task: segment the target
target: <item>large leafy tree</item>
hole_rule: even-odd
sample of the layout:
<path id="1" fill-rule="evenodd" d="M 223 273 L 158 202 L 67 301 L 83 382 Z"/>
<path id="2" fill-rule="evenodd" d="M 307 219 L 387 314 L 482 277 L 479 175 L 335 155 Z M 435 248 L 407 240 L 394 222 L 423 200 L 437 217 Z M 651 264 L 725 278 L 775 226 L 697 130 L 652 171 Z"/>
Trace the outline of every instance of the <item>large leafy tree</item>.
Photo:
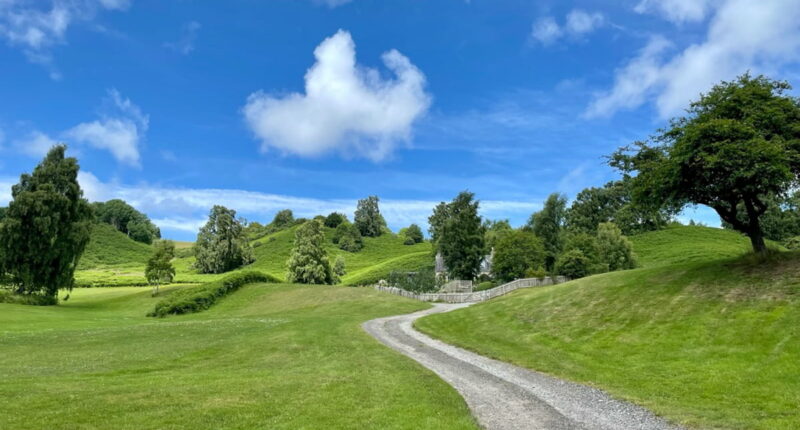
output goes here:
<path id="1" fill-rule="evenodd" d="M 631 242 L 624 236 L 619 228 L 614 223 L 601 223 L 598 227 L 596 239 L 597 249 L 600 260 L 607 266 L 607 270 L 612 271 L 636 268 L 636 259 Z"/>
<path id="2" fill-rule="evenodd" d="M 19 183 L 12 187 L 12 198 L 0 230 L 0 249 L 7 277 L 18 293 L 54 297 L 59 289 L 71 289 L 74 284 L 74 272 L 89 239 L 92 216 L 91 207 L 85 199 L 77 180 L 79 166 L 75 158 L 65 156 L 66 146 L 60 145 L 53 147 L 31 174 L 22 174 Z"/>
<path id="3" fill-rule="evenodd" d="M 287 263 L 288 273 L 286 279 L 290 282 L 306 284 L 335 284 L 336 276 L 331 265 L 329 258 L 323 246 L 325 239 L 321 222 L 317 220 L 312 220 L 305 223 L 296 230 L 294 245 Z"/>
<path id="4" fill-rule="evenodd" d="M 472 279 L 480 272 L 480 263 L 484 256 L 484 228 L 481 218 L 478 213 L 479 203 L 470 192 L 465 191 L 458 194 L 454 200 L 448 204 L 443 213 L 446 213 L 446 218 L 437 227 L 435 248 L 441 255 L 452 277 L 458 279 Z M 439 216 L 436 210 L 442 210 L 437 206 L 431 218 Z M 443 220 L 435 219 L 431 224 L 438 223 Z"/>
<path id="5" fill-rule="evenodd" d="M 379 210 L 379 198 L 376 196 L 370 196 L 365 199 L 359 200 L 357 206 L 354 216 L 354 224 L 359 230 L 362 236 L 369 237 L 376 237 L 381 235 L 386 224 L 384 219 Z"/>
<path id="6" fill-rule="evenodd" d="M 768 208 L 760 218 L 760 222 L 765 239 L 782 242 L 792 237 L 800 235 L 800 192 L 795 192 L 784 198 L 777 196 L 770 196 L 763 198 Z M 737 211 L 741 221 L 746 221 L 746 211 L 744 206 L 740 204 Z M 722 222 L 723 227 L 731 229 L 734 228 L 730 223 Z"/>
<path id="7" fill-rule="evenodd" d="M 761 221 L 762 215 L 769 209 L 768 196 L 781 196 L 798 184 L 800 169 L 800 100 L 785 93 L 791 88 L 788 83 L 772 80 L 763 76 L 753 77 L 746 74 L 731 82 L 722 82 L 691 104 L 685 116 L 673 119 L 668 127 L 647 142 L 636 142 L 633 147 L 622 148 L 611 156 L 610 164 L 628 175 L 637 175 L 632 178 L 634 197 L 639 202 L 653 206 L 683 207 L 688 204 L 702 204 L 713 208 L 725 222 L 749 237 L 754 251 L 765 252 L 766 248 Z"/>
<path id="8" fill-rule="evenodd" d="M 492 248 L 496 246 L 497 242 L 505 236 L 513 231 L 509 220 L 505 219 L 503 220 L 487 220 L 484 222 L 485 232 L 485 240 L 486 254 L 491 253 Z"/>
<path id="9" fill-rule="evenodd" d="M 545 260 L 547 269 L 551 270 L 557 257 L 562 252 L 563 244 L 562 230 L 564 226 L 566 209 L 566 198 L 563 194 L 553 193 L 547 198 L 541 211 L 534 213 L 526 226 L 526 230 L 532 231 L 535 235 L 541 239 L 544 245 L 546 253 Z"/>
<path id="10" fill-rule="evenodd" d="M 500 237 L 495 244 L 495 252 L 492 264 L 492 272 L 497 279 L 509 281 L 525 277 L 526 272 L 530 269 L 537 269 L 544 266 L 545 260 L 545 250 L 540 238 L 527 231 L 511 230 Z"/>
<path id="11" fill-rule="evenodd" d="M 250 263 L 254 261 L 253 251 L 244 232 L 242 220 L 236 217 L 236 211 L 216 204 L 210 212 L 208 222 L 200 229 L 195 246 L 196 268 L 203 273 L 222 273 Z"/>
<path id="12" fill-rule="evenodd" d="M 175 255 L 175 243 L 169 240 L 159 240 L 153 246 L 153 252 L 147 263 L 145 270 L 145 276 L 149 284 L 153 285 L 153 295 L 157 295 L 161 284 L 172 282 L 175 275 L 175 269 L 171 262 Z"/>
<path id="13" fill-rule="evenodd" d="M 405 237 L 404 244 L 411 245 L 423 242 L 424 238 L 421 228 L 416 224 L 411 224 L 404 230 L 403 235 Z"/>
<path id="14" fill-rule="evenodd" d="M 160 238 L 160 231 L 158 227 L 153 224 L 147 216 L 134 208 L 124 201 L 119 199 L 114 199 L 106 202 L 97 202 L 92 204 L 96 219 L 101 222 L 109 224 L 113 226 L 119 231 L 126 234 L 134 240 L 145 243 L 150 244 L 155 240 Z"/>

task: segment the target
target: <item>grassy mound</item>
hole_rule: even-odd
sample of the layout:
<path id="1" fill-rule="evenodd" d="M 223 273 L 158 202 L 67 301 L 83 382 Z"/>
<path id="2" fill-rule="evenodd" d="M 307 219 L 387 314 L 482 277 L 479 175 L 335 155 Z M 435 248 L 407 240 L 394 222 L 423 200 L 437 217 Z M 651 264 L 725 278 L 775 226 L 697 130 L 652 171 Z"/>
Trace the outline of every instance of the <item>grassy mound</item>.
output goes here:
<path id="1" fill-rule="evenodd" d="M 80 260 L 76 274 L 76 286 L 83 286 L 147 285 L 144 275 L 146 263 L 152 252 L 151 246 L 133 240 L 106 223 L 98 223 L 93 225 L 91 237 L 85 251 Z"/>
<path id="2" fill-rule="evenodd" d="M 721 259 L 739 257 L 752 250 L 749 239 L 741 234 L 731 230 L 698 226 L 672 226 L 665 229 L 641 234 L 630 237 L 637 255 L 640 266 L 649 267 L 687 262 L 710 261 Z"/>
<path id="3" fill-rule="evenodd" d="M 207 429 L 418 428 L 477 429 L 459 394 L 431 372 L 375 341 L 360 328 L 362 321 L 426 308 L 425 304 L 363 288 L 252 283 L 205 312 L 155 320 L 144 316 L 160 298 L 150 298 L 150 292 L 138 288 L 82 289 L 73 291 L 71 299 L 62 305 L 46 307 L 0 304 L 0 343 L 2 347 L 0 397 L 0 429 L 114 428 L 119 430 L 176 428 Z M 165 294 L 193 287 L 165 287 Z"/>
<path id="4" fill-rule="evenodd" d="M 800 253 L 782 253 L 761 264 L 752 256 L 735 259 L 659 265 L 659 259 L 684 260 L 683 254 L 702 248 L 723 255 L 744 252 L 738 241 L 688 245 L 676 251 L 665 238 L 663 247 L 644 248 L 642 255 L 649 268 L 599 275 L 551 287 L 518 291 L 507 296 L 455 312 L 427 317 L 417 322 L 418 328 L 442 340 L 506 361 L 605 389 L 614 395 L 642 405 L 680 424 L 700 428 L 792 429 L 800 427 L 800 380 L 792 375 L 800 375 Z M 637 244 L 655 242 L 677 232 L 668 230 L 637 238 Z M 682 235 L 721 234 L 700 228 L 677 230 Z"/>

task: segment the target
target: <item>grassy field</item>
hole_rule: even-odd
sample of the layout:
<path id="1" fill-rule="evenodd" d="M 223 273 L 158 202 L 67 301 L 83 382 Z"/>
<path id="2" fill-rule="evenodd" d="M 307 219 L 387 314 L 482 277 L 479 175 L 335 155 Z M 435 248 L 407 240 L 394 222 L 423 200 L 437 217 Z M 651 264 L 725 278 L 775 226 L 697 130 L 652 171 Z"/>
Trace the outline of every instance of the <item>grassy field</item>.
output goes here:
<path id="1" fill-rule="evenodd" d="M 800 429 L 800 318 L 800 253 L 783 253 L 762 264 L 750 256 L 731 257 L 743 253 L 741 237 L 730 236 L 728 232 L 698 227 L 685 227 L 651 233 L 633 239 L 646 268 L 599 275 L 557 286 L 519 291 L 495 300 L 451 313 L 430 316 L 417 321 L 418 328 L 443 340 L 499 359 L 605 389 L 616 396 L 641 404 L 673 421 L 695 428 L 766 429 Z M 686 263 L 686 255 L 695 255 L 695 261 Z M 687 243 L 688 239 L 702 240 L 696 244 Z"/>
<path id="2" fill-rule="evenodd" d="M 477 428 L 460 396 L 432 373 L 375 341 L 360 329 L 360 322 L 381 316 L 414 311 L 428 305 L 360 288 L 260 284 L 247 286 L 201 314 L 156 319 L 144 317 L 158 299 L 150 297 L 149 289 L 121 287 L 73 290 L 70 300 L 57 306 L 41 307 L 0 304 L 0 342 L 3 358 L 0 362 L 0 429 L 163 429 L 178 428 L 207 429 L 426 428 L 471 429 Z"/>
<path id="3" fill-rule="evenodd" d="M 91 241 L 81 260 L 76 276 L 77 284 L 83 286 L 112 286 L 145 285 L 144 269 L 152 248 L 147 245 L 136 242 L 105 224 L 98 224 L 93 231 Z M 333 262 L 339 254 L 345 258 L 347 273 L 342 279 L 344 285 L 367 285 L 387 277 L 392 270 L 414 271 L 424 266 L 432 266 L 431 245 L 427 242 L 414 245 L 403 245 L 403 238 L 393 234 L 385 234 L 376 238 L 364 238 L 364 248 L 356 254 L 340 250 L 331 240 L 334 229 L 325 228 L 326 240 L 325 248 Z M 253 241 L 256 262 L 242 269 L 257 270 L 282 279 L 287 275 L 285 265 L 292 248 L 296 226 Z M 201 274 L 192 268 L 194 257 L 177 257 L 173 262 L 176 268 L 175 283 L 200 283 L 218 279 L 225 275 Z M 191 247 L 190 242 L 178 242 L 176 246 L 179 250 Z"/>

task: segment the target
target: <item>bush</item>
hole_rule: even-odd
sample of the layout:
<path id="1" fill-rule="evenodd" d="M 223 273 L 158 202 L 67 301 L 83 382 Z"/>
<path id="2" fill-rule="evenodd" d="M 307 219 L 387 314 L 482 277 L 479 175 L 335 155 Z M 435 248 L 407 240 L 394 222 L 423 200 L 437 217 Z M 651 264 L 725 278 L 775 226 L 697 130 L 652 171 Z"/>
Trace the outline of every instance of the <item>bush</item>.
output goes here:
<path id="1" fill-rule="evenodd" d="M 348 221 L 345 215 L 337 212 L 333 212 L 327 216 L 324 221 L 324 225 L 330 228 L 334 228 L 338 227 L 341 223 Z"/>
<path id="2" fill-rule="evenodd" d="M 543 278 L 547 276 L 547 273 L 544 267 L 539 266 L 541 267 L 535 268 L 537 269 L 531 268 L 527 269 L 525 272 L 525 278 Z"/>
<path id="3" fill-rule="evenodd" d="M 493 288 L 497 286 L 494 282 L 488 281 L 484 282 L 482 282 L 477 285 L 473 290 L 474 291 L 480 291 L 487 290 Z"/>
<path id="4" fill-rule="evenodd" d="M 800 249 L 800 236 L 795 236 L 788 239 L 784 242 L 784 245 L 787 249 L 792 250 Z"/>
<path id="5" fill-rule="evenodd" d="M 413 245 L 417 243 L 414 239 L 410 237 L 406 237 L 403 242 L 404 245 Z"/>
<path id="6" fill-rule="evenodd" d="M 417 293 L 422 293 L 438 291 L 441 287 L 443 282 L 441 278 L 437 277 L 433 268 L 425 268 L 415 272 L 408 272 L 392 271 L 387 280 L 390 286 Z"/>
<path id="7" fill-rule="evenodd" d="M 36 294 L 17 294 L 10 291 L 4 291 L 0 290 L 0 303 L 19 304 L 41 306 L 57 305 L 58 299 L 56 295 L 48 295 L 48 296 Z"/>
<path id="8" fill-rule="evenodd" d="M 276 283 L 281 282 L 276 277 L 254 271 L 244 271 L 229 275 L 219 280 L 203 284 L 197 287 L 189 287 L 181 289 L 158 302 L 148 316 L 155 317 L 164 317 L 171 314 L 182 314 L 199 312 L 207 309 L 214 305 L 221 298 L 235 291 L 244 285 L 254 283 L 265 282 Z"/>
<path id="9" fill-rule="evenodd" d="M 337 244 L 340 249 L 350 252 L 359 252 L 363 247 L 363 239 L 358 229 L 352 224 L 348 222 L 344 222 L 337 227 L 332 239 L 334 244 Z"/>
<path id="10" fill-rule="evenodd" d="M 614 223 L 600 223 L 598 229 L 596 239 L 598 254 L 600 258 L 600 262 L 608 265 L 608 270 L 612 271 L 636 268 L 636 261 L 631 242 L 626 237 L 622 235 L 621 231 Z"/>
<path id="11" fill-rule="evenodd" d="M 412 245 L 417 243 L 421 243 L 424 239 L 422 231 L 420 227 L 416 224 L 412 224 L 404 230 L 405 241 L 404 242 L 405 245 Z"/>
<path id="12" fill-rule="evenodd" d="M 583 254 L 583 252 L 577 249 L 573 249 L 560 255 L 556 261 L 554 267 L 554 271 L 556 274 L 566 276 L 575 279 L 587 276 L 589 273 L 590 260 Z"/>

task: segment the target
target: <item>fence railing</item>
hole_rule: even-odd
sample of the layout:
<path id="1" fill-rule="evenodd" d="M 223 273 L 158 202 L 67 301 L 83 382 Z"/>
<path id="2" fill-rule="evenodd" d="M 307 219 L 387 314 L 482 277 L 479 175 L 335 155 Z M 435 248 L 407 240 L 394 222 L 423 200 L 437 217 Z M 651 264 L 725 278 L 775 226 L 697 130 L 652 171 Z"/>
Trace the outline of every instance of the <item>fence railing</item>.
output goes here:
<path id="1" fill-rule="evenodd" d="M 551 285 L 563 283 L 569 281 L 569 278 L 562 276 L 557 277 L 531 278 L 520 279 L 486 290 L 476 292 L 464 293 L 449 293 L 445 292 L 431 293 L 416 293 L 394 287 L 376 285 L 374 289 L 397 295 L 422 301 L 431 302 L 462 303 L 480 302 L 506 294 L 517 289 Z"/>

